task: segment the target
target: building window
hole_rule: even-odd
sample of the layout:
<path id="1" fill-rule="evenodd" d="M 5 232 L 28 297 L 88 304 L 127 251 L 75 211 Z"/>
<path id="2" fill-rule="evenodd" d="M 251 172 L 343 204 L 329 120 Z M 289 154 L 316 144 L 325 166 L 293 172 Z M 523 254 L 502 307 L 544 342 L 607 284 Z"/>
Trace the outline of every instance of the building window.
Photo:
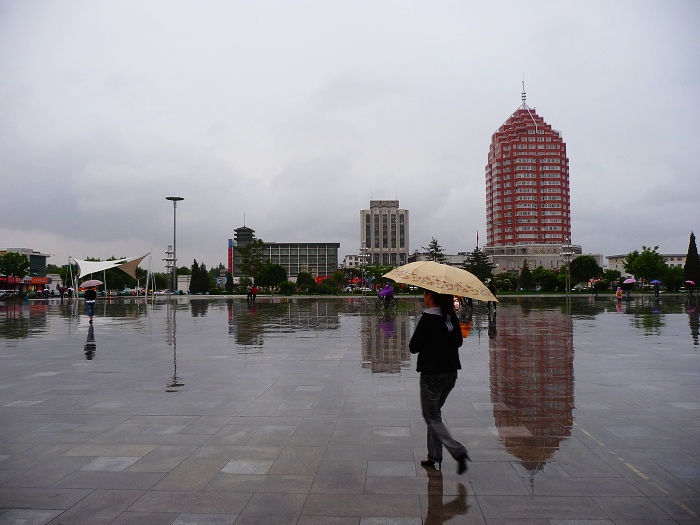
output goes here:
<path id="1" fill-rule="evenodd" d="M 385 214 L 382 214 L 382 247 L 384 248 L 388 248 L 388 237 L 389 233 L 388 222 L 388 216 L 385 212 Z"/>
<path id="2" fill-rule="evenodd" d="M 365 216 L 365 247 L 367 248 L 371 248 L 371 216 L 367 213 Z"/>
<path id="3" fill-rule="evenodd" d="M 374 215 L 374 248 L 379 248 L 380 235 L 379 226 L 379 215 Z"/>

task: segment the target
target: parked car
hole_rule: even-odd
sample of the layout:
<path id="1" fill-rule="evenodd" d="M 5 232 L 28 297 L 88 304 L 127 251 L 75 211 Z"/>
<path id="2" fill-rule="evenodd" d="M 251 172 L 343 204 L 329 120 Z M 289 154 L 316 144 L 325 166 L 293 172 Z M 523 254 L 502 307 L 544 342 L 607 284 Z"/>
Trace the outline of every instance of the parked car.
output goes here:
<path id="1" fill-rule="evenodd" d="M 0 290 L 0 300 L 3 300 L 19 294 L 18 290 Z"/>

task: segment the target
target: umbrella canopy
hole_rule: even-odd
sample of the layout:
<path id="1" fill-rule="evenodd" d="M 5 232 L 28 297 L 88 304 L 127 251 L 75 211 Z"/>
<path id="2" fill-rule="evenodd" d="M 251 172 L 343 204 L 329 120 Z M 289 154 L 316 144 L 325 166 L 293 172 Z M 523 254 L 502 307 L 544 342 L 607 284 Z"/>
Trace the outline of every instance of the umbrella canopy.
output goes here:
<path id="1" fill-rule="evenodd" d="M 418 261 L 398 267 L 385 274 L 384 277 L 391 279 L 398 283 L 413 285 L 443 294 L 448 294 L 480 300 L 497 302 L 496 298 L 478 278 L 468 271 L 432 261 Z"/>
<path id="2" fill-rule="evenodd" d="M 661 281 L 656 279 L 651 281 L 650 280 L 650 284 L 661 284 Z"/>
<path id="3" fill-rule="evenodd" d="M 85 281 L 78 286 L 81 288 L 86 288 L 95 287 L 103 284 L 103 282 L 99 280 L 95 279 L 91 279 L 93 280 L 89 280 Z"/>
<path id="4" fill-rule="evenodd" d="M 628 284 L 635 283 L 636 281 L 636 279 L 632 278 L 628 278 L 623 281 L 624 284 Z"/>
<path id="5" fill-rule="evenodd" d="M 690 280 L 686 280 L 685 283 L 689 284 L 694 286 L 696 283 L 694 281 Z"/>

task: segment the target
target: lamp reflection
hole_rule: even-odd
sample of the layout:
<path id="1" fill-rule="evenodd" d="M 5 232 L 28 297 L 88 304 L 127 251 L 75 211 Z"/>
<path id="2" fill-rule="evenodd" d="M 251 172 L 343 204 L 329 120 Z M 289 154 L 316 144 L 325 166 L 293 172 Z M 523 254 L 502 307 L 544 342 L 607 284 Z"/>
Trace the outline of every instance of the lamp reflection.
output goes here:
<path id="1" fill-rule="evenodd" d="M 176 324 L 176 319 L 177 303 L 169 301 L 166 304 L 167 311 L 166 324 L 166 342 L 173 347 L 173 373 L 172 378 L 166 383 L 166 392 L 178 392 L 180 387 L 185 386 L 181 379 L 177 374 L 177 347 Z"/>
<path id="2" fill-rule="evenodd" d="M 423 523 L 426 525 L 441 525 L 452 519 L 453 517 L 466 514 L 468 510 L 467 499 L 467 490 L 464 484 L 457 482 L 457 495 L 450 501 L 444 503 L 443 472 L 430 467 L 425 467 L 428 477 L 428 504 L 425 519 Z"/>
<path id="3" fill-rule="evenodd" d="M 573 324 L 570 316 L 554 310 L 540 311 L 522 307 L 522 312 L 512 309 L 499 309 L 497 331 L 495 315 L 489 323 L 490 383 L 494 417 L 499 436 L 508 452 L 518 458 L 531 475 L 541 470 L 552 457 L 562 441 L 571 435 L 573 420 L 574 388 L 573 353 Z"/>
<path id="4" fill-rule="evenodd" d="M 88 330 L 86 343 L 84 346 L 84 352 L 87 360 L 92 360 L 96 352 L 96 345 L 94 331 L 94 324 L 90 324 Z"/>

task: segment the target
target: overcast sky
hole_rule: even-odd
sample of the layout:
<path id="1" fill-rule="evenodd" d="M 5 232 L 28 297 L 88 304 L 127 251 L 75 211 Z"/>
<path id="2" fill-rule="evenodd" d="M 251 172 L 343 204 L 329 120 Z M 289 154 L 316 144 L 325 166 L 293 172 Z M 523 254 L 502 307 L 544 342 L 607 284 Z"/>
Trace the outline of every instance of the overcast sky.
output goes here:
<path id="1" fill-rule="evenodd" d="M 244 223 L 266 242 L 340 242 L 340 255 L 359 252 L 360 212 L 373 199 L 396 199 L 410 212 L 410 250 L 419 249 L 435 237 L 448 253 L 473 250 L 478 229 L 481 246 L 486 241 L 484 169 L 492 133 L 519 107 L 524 74 L 528 104 L 565 138 L 570 163 L 572 241 L 588 253 L 616 254 L 657 245 L 662 253 L 686 253 L 691 229 L 700 234 L 700 30 L 700 1 L 346 1 L 319 0 L 299 1 L 56 1 L 0 0 L 0 196 L 0 247 L 24 247 L 51 254 L 50 263 L 63 265 L 69 258 L 131 256 L 152 252 L 152 270 L 162 271 L 164 253 L 173 236 L 173 209 L 166 195 L 184 196 L 177 209 L 178 265 L 226 263 L 227 240 Z"/>

